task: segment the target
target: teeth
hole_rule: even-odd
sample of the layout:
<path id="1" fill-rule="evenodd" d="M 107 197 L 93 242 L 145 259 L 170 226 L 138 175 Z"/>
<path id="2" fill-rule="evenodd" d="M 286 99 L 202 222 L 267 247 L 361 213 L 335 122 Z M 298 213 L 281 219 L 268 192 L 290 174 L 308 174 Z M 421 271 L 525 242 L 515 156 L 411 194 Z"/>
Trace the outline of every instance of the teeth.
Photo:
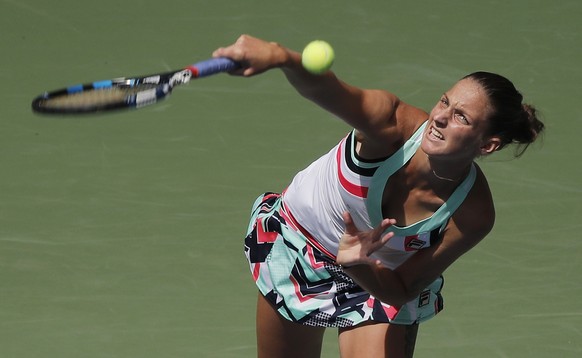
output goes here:
<path id="1" fill-rule="evenodd" d="M 431 128 L 431 134 L 440 139 L 443 139 L 444 138 L 442 134 L 434 128 Z"/>

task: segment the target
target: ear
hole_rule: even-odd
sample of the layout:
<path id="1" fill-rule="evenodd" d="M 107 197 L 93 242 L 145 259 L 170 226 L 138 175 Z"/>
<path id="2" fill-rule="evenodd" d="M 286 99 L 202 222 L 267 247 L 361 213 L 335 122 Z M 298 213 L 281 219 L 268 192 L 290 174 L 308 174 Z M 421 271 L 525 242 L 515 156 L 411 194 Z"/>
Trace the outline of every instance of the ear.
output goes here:
<path id="1" fill-rule="evenodd" d="M 483 141 L 483 142 L 480 148 L 480 154 L 483 155 L 488 155 L 498 150 L 502 147 L 502 140 L 498 137 L 490 137 Z"/>

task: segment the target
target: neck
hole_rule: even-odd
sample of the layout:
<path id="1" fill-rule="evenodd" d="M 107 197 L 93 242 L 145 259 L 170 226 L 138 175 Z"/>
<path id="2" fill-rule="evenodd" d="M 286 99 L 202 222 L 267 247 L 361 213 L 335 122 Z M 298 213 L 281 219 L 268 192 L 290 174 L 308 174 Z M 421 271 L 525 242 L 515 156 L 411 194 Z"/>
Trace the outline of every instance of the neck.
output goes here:
<path id="1" fill-rule="evenodd" d="M 452 178 L 451 178 L 444 176 L 439 175 L 433 168 L 432 172 L 435 177 L 440 180 L 450 181 L 451 182 L 456 182 L 460 181 L 462 177 Z"/>
<path id="2" fill-rule="evenodd" d="M 429 170 L 428 175 L 431 176 L 438 181 L 445 182 L 454 183 L 458 183 L 464 179 L 468 175 L 472 163 L 449 163 L 437 160 L 426 156 Z"/>

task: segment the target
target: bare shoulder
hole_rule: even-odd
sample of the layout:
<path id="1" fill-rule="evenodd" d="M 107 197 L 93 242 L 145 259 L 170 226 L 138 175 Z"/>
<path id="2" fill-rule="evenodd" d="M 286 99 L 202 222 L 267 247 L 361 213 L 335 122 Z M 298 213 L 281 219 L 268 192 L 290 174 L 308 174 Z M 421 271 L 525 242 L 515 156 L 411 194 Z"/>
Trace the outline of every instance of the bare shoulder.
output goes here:
<path id="1" fill-rule="evenodd" d="M 405 141 L 411 137 L 414 133 L 428 117 L 428 113 L 421 109 L 403 101 L 391 93 L 377 90 L 373 90 L 368 92 L 369 97 L 375 98 L 374 103 L 381 101 L 385 105 L 372 107 L 378 109 L 375 116 L 371 116 L 375 120 L 368 122 L 369 126 L 357 128 L 359 133 L 359 140 L 364 146 L 364 152 L 368 152 L 374 157 L 383 157 L 391 154 L 403 145 Z"/>
<path id="2" fill-rule="evenodd" d="M 410 138 L 419 127 L 428 119 L 429 115 L 426 111 L 402 101 L 400 101 L 396 109 L 395 114 L 395 119 L 398 128 L 404 139 Z"/>
<path id="3" fill-rule="evenodd" d="M 469 251 L 485 238 L 492 228 L 495 220 L 495 214 L 492 197 L 486 180 L 481 170 L 477 169 L 478 173 L 475 183 L 467 197 L 450 219 L 442 235 L 442 239 L 425 249 L 420 250 L 395 270 L 412 294 L 418 294 L 441 274 L 462 255 Z"/>
<path id="4" fill-rule="evenodd" d="M 449 225 L 451 230 L 457 232 L 457 236 L 463 241 L 465 245 L 471 247 L 475 245 L 485 237 L 493 228 L 495 221 L 495 209 L 493 199 L 486 177 L 477 165 L 477 176 L 474 185 L 464 201 L 452 217 Z"/>

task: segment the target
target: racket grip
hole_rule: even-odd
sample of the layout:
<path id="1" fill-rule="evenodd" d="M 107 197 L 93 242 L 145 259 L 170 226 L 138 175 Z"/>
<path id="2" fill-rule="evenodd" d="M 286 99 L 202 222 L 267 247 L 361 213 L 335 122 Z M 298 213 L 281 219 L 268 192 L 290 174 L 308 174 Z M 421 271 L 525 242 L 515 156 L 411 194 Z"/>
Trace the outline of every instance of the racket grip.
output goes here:
<path id="1" fill-rule="evenodd" d="M 214 58 L 196 63 L 191 65 L 187 67 L 192 73 L 192 77 L 198 78 L 199 77 L 203 77 L 223 72 L 226 72 L 238 68 L 240 65 L 236 62 L 228 58 L 221 57 L 219 58 Z"/>

